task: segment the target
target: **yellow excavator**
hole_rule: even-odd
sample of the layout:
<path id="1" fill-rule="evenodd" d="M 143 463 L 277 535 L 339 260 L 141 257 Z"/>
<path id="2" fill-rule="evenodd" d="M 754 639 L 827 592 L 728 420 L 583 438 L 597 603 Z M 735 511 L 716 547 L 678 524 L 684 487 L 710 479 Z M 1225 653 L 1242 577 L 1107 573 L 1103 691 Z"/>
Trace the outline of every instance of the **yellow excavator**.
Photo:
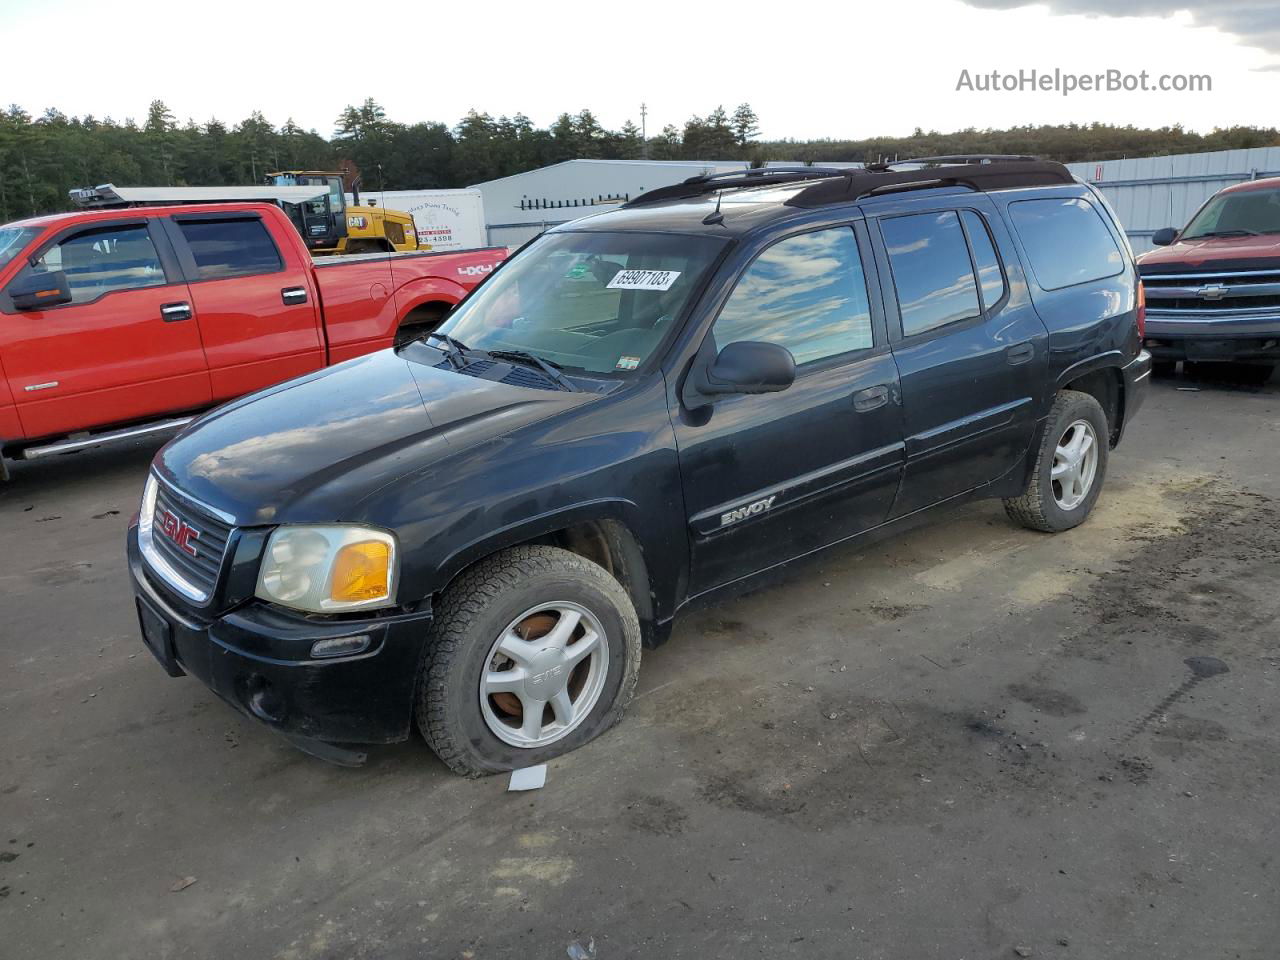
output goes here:
<path id="1" fill-rule="evenodd" d="M 305 237 L 312 255 L 347 255 L 377 252 L 405 252 L 419 249 L 416 227 L 412 215 L 406 212 L 384 209 L 373 204 L 360 205 L 360 181 L 358 176 L 351 181 L 352 205 L 345 202 L 344 175 L 339 171 L 312 171 L 296 170 L 267 173 L 266 184 L 274 186 L 328 186 L 328 199 L 304 204 Z"/>

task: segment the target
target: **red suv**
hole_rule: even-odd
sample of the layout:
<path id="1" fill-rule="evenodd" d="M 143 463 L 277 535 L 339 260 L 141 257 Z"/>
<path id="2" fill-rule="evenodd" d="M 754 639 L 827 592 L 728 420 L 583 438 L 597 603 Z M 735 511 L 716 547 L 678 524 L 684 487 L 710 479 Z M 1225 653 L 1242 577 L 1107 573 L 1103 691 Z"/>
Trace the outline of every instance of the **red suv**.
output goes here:
<path id="1" fill-rule="evenodd" d="M 1156 231 L 1152 240 L 1159 248 L 1137 258 L 1148 301 L 1145 347 L 1153 354 L 1157 373 L 1172 373 L 1177 361 L 1238 363 L 1259 381 L 1268 379 L 1280 357 L 1280 177 L 1243 183 L 1223 189 L 1208 200 L 1181 231 L 1171 228 Z"/>

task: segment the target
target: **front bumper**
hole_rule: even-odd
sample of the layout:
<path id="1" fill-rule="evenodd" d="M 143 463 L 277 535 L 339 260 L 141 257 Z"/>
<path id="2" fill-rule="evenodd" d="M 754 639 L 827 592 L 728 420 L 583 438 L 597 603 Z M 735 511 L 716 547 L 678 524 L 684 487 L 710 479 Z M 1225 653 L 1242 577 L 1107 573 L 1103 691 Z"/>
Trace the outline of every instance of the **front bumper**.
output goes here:
<path id="1" fill-rule="evenodd" d="M 431 621 L 431 612 L 358 620 L 328 620 L 296 615 L 254 602 L 206 620 L 184 611 L 150 580 L 138 547 L 136 524 L 129 527 L 127 545 L 129 569 L 146 645 L 172 676 L 193 675 L 229 704 L 298 743 L 384 743 L 402 740 L 409 736 L 417 676 Z M 311 659 L 311 646 L 320 639 L 368 635 L 369 647 L 355 656 Z"/>
<path id="2" fill-rule="evenodd" d="M 1222 361 L 1271 363 L 1280 361 L 1280 314 L 1250 313 L 1224 315 L 1220 312 L 1182 313 L 1175 316 L 1149 310 L 1146 317 L 1144 344 L 1157 361 Z"/>

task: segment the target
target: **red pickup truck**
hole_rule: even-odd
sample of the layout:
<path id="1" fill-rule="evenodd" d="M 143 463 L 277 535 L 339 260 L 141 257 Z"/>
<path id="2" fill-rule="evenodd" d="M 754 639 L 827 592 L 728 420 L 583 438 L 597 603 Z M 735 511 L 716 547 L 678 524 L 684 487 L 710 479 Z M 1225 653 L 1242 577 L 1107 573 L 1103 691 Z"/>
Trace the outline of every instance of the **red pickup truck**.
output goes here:
<path id="1" fill-rule="evenodd" d="M 1280 359 L 1280 177 L 1251 181 L 1227 187 L 1210 198 L 1183 229 L 1167 228 L 1155 232 L 1152 239 L 1158 249 L 1141 255 L 1137 261 L 1147 297 L 1145 345 L 1154 356 L 1156 374 L 1171 374 L 1179 360 L 1191 364 L 1219 362 L 1235 363 L 1237 372 L 1260 382 L 1270 377 Z"/>
<path id="2" fill-rule="evenodd" d="M 32 458 L 173 427 L 196 412 L 241 395 L 392 344 L 400 336 L 428 331 L 507 255 L 504 247 L 445 253 L 378 254 L 313 261 L 297 231 L 279 207 L 255 203 L 212 204 L 85 211 L 55 215 L 0 225 L 0 475 L 4 474 L 3 456 Z"/>

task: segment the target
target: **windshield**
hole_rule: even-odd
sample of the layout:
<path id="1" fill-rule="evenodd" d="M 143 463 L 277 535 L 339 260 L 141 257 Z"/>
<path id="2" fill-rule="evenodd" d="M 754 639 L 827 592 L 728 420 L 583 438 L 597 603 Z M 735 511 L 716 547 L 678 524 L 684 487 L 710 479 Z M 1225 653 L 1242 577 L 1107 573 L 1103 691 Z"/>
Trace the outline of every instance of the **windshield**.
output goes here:
<path id="1" fill-rule="evenodd" d="M 0 269 L 6 265 L 24 249 L 29 242 L 40 230 L 36 227 L 0 226 Z"/>
<path id="2" fill-rule="evenodd" d="M 1280 233 L 1280 188 L 1250 190 L 1218 195 L 1211 199 L 1192 220 L 1179 239 L 1186 239 L 1218 235 L 1247 235 Z"/>
<path id="3" fill-rule="evenodd" d="M 521 350 L 561 366 L 594 374 L 632 371 L 643 365 L 673 327 L 704 273 L 725 245 L 717 238 L 631 233 L 564 232 L 544 235 L 505 265 L 450 317 L 439 330 L 469 348 L 484 350 Z"/>

